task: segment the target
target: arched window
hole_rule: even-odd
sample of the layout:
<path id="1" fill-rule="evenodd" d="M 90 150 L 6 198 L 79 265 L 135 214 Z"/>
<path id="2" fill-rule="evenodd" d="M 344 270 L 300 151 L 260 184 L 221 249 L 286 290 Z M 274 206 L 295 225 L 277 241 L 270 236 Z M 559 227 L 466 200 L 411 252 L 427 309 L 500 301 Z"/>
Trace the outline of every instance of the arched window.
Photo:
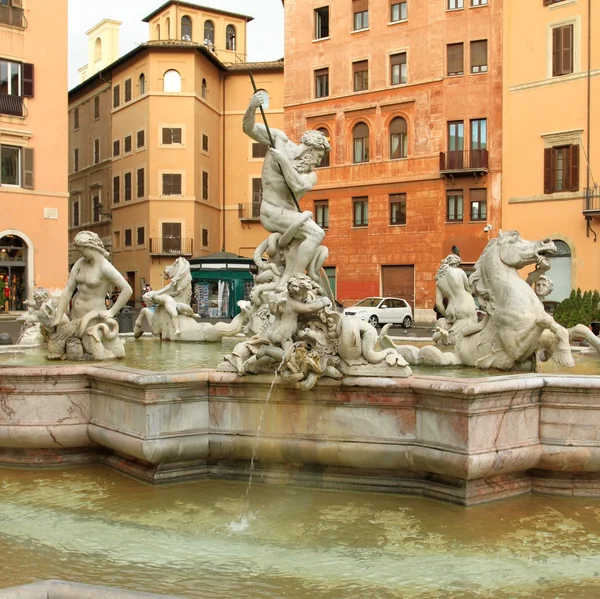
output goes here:
<path id="1" fill-rule="evenodd" d="M 369 129 L 367 124 L 363 122 L 358 122 L 353 129 L 353 163 L 369 162 Z"/>
<path id="2" fill-rule="evenodd" d="M 204 44 L 208 46 L 214 46 L 214 34 L 215 30 L 213 21 L 207 20 L 204 24 Z"/>
<path id="3" fill-rule="evenodd" d="M 322 160 L 318 166 L 323 167 L 329 167 L 330 165 L 330 152 L 326 152 L 323 156 Z M 316 129 L 321 133 L 329 140 L 330 137 L 329 132 L 326 128 L 323 127 L 321 128 Z"/>
<path id="4" fill-rule="evenodd" d="M 101 60 L 102 56 L 102 42 L 100 38 L 101 37 L 98 37 L 95 42 L 94 51 L 94 61 L 97 61 Z"/>
<path id="5" fill-rule="evenodd" d="M 192 41 L 192 19 L 188 16 L 183 16 L 181 19 L 181 39 L 185 41 Z"/>
<path id="6" fill-rule="evenodd" d="M 390 124 L 390 159 L 407 158 L 407 124 L 404 118 L 400 117 L 395 117 Z"/>
<path id="7" fill-rule="evenodd" d="M 160 40 L 160 24 L 157 24 L 156 27 L 156 40 Z"/>
<path id="8" fill-rule="evenodd" d="M 139 95 L 142 95 L 146 93 L 146 83 L 145 76 L 142 72 L 139 77 L 138 84 L 139 91 Z"/>
<path id="9" fill-rule="evenodd" d="M 572 258 L 571 249 L 567 243 L 561 240 L 552 240 L 556 246 L 557 250 L 555 254 L 547 258 L 550 263 L 551 267 L 547 274 L 553 283 L 553 291 L 546 297 L 544 301 L 561 301 L 569 297 L 571 292 L 572 270 Z"/>
<path id="10" fill-rule="evenodd" d="M 207 83 L 205 78 L 202 79 L 201 90 L 201 95 L 203 99 L 206 99 L 207 97 Z"/>
<path id="11" fill-rule="evenodd" d="M 236 51 L 236 30 L 234 26 L 230 24 L 226 28 L 226 49 L 232 51 Z"/>
<path id="12" fill-rule="evenodd" d="M 169 70 L 164 73 L 163 80 L 163 90 L 166 92 L 181 92 L 181 77 L 179 73 L 175 70 Z"/>
<path id="13" fill-rule="evenodd" d="M 166 38 L 167 40 L 171 39 L 170 30 L 170 19 L 168 16 L 165 21 L 165 30 Z"/>

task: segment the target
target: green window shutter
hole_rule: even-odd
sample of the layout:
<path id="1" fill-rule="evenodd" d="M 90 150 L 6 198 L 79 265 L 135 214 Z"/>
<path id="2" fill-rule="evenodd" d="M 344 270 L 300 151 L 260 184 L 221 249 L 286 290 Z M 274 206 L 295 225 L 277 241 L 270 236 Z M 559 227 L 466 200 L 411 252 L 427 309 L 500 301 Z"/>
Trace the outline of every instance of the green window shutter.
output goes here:
<path id="1" fill-rule="evenodd" d="M 28 189 L 34 189 L 34 150 L 31 148 L 23 148 L 22 173 L 22 184 L 23 188 Z"/>

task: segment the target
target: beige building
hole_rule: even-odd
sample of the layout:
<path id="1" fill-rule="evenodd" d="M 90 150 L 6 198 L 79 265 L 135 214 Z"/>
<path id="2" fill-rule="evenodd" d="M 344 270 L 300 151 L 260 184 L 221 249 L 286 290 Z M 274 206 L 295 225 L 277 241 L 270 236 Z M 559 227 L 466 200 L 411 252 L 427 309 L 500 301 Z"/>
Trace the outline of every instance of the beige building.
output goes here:
<path id="1" fill-rule="evenodd" d="M 504 18 L 503 169 L 503 225 L 505 229 L 518 229 L 524 238 L 539 239 L 549 237 L 555 241 L 559 251 L 551 261 L 549 276 L 554 281 L 554 290 L 547 299 L 559 301 L 567 297 L 573 288 L 600 289 L 600 244 L 596 241 L 600 230 L 600 123 L 595 113 L 600 96 L 600 46 L 589 42 L 599 36 L 600 10 L 597 0 L 533 0 L 528 2 L 505 0 Z"/>
<path id="2" fill-rule="evenodd" d="M 48 2 L 44 0 L 3 0 L 0 6 L 0 276 L 9 282 L 9 304 L 11 309 L 23 309 L 23 300 L 30 296 L 35 286 L 63 287 L 67 277 L 67 216 L 68 212 L 67 175 L 67 141 L 64 134 L 67 126 L 66 93 L 67 85 L 67 0 Z"/>
<path id="3" fill-rule="evenodd" d="M 71 174 L 70 179 L 71 201 L 70 239 L 83 227 L 97 232 L 111 251 L 115 266 L 127 277 L 138 299 L 144 282 L 155 288 L 163 286 L 162 271 L 178 256 L 198 258 L 223 250 L 250 257 L 264 234 L 257 217 L 261 198 L 260 175 L 264 150 L 242 133 L 242 118 L 253 89 L 248 73 L 252 68 L 257 85 L 270 91 L 270 106 L 267 112 L 271 126 L 282 127 L 283 114 L 283 62 L 247 64 L 245 60 L 245 31 L 250 17 L 217 10 L 201 9 L 187 2 L 170 1 L 147 17 L 150 40 L 89 77 L 69 93 Z"/>

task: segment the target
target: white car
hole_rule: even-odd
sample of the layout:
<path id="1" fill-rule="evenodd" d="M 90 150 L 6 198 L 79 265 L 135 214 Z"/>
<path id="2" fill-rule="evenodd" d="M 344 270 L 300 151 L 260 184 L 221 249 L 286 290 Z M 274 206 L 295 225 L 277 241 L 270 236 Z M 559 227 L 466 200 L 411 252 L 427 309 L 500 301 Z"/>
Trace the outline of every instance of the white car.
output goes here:
<path id="1" fill-rule="evenodd" d="M 362 300 L 354 306 L 344 309 L 344 315 L 355 316 L 363 320 L 367 321 L 372 325 L 376 327 L 380 324 L 393 323 L 401 324 L 403 328 L 411 328 L 413 315 L 411 306 L 403 299 L 390 297 L 370 297 Z"/>

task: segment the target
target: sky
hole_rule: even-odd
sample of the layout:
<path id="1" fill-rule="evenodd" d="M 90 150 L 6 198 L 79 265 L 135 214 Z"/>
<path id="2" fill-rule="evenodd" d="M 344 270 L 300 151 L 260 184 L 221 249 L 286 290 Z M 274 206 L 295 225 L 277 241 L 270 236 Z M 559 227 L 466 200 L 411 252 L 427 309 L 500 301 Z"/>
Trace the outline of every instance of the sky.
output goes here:
<path id="1" fill-rule="evenodd" d="M 120 29 L 120 55 L 124 54 L 148 39 L 148 24 L 141 21 L 167 0 L 104 0 L 97 2 L 90 0 L 69 0 L 69 89 L 79 83 L 78 69 L 87 63 L 87 37 L 84 33 L 103 19 L 108 18 L 123 22 Z M 275 60 L 283 57 L 283 9 L 281 0 L 189 0 L 200 5 L 245 14 L 255 18 L 248 25 L 248 61 Z"/>

